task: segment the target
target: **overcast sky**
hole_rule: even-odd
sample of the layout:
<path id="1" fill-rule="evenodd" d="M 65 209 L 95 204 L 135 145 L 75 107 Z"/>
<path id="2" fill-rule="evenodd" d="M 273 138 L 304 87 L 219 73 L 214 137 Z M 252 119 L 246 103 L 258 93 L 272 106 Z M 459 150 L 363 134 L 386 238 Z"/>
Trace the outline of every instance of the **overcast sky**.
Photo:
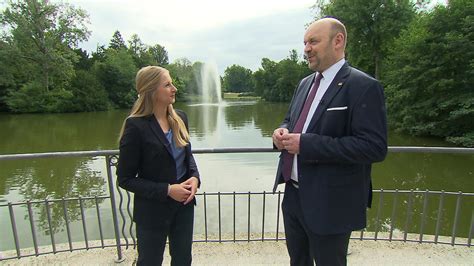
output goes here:
<path id="1" fill-rule="evenodd" d="M 97 45 L 108 45 L 115 30 L 119 30 L 126 42 L 132 34 L 136 33 L 144 43 L 149 45 L 160 44 L 166 48 L 171 63 L 178 58 L 186 57 L 193 62 L 197 61 L 206 62 L 215 61 L 222 75 L 225 68 L 233 64 L 237 64 L 255 71 L 260 67 L 261 59 L 265 57 L 275 61 L 281 60 L 287 57 L 291 49 L 296 49 L 302 58 L 303 48 L 303 36 L 305 29 L 305 25 L 311 22 L 314 16 L 314 12 L 311 8 L 315 0 L 279 0 L 267 1 L 253 0 L 221 1 L 201 0 L 197 1 L 187 0 L 134 0 L 69 0 L 68 2 L 87 11 L 90 16 L 90 23 L 88 27 L 92 32 L 88 42 L 83 43 L 79 46 L 89 51 L 95 51 Z"/>

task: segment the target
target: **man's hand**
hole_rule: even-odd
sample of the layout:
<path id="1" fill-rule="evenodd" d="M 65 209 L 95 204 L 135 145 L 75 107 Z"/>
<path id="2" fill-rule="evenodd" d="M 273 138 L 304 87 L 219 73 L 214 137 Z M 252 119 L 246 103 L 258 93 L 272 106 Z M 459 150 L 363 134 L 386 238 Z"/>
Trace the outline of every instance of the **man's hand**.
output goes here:
<path id="1" fill-rule="evenodd" d="M 301 134 L 299 133 L 287 133 L 282 135 L 282 144 L 283 148 L 287 150 L 289 154 L 299 154 L 300 150 L 300 138 Z"/>
<path id="2" fill-rule="evenodd" d="M 278 149 L 279 150 L 280 150 L 284 149 L 284 146 L 282 142 L 283 138 L 281 137 L 285 134 L 289 134 L 287 133 L 289 132 L 287 128 L 278 128 L 276 129 L 275 129 L 272 136 L 273 142 Z"/>
<path id="3" fill-rule="evenodd" d="M 176 184 L 170 185 L 169 190 L 168 196 L 169 196 L 176 201 L 181 202 L 185 202 L 191 194 L 191 187 L 193 186 L 186 184 L 182 183 L 180 184 Z"/>
<path id="4" fill-rule="evenodd" d="M 181 183 L 184 186 L 188 186 L 189 188 L 190 193 L 187 198 L 185 202 L 183 204 L 185 205 L 192 201 L 197 191 L 198 183 L 199 183 L 198 178 L 194 177 L 192 177 Z"/>

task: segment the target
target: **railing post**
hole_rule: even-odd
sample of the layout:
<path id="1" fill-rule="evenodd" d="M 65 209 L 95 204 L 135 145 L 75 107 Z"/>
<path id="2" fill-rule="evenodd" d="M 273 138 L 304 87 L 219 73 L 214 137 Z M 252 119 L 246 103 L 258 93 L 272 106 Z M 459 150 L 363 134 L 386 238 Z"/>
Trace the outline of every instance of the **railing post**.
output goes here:
<path id="1" fill-rule="evenodd" d="M 235 244 L 236 240 L 236 194 L 234 190 L 233 195 L 233 241 Z"/>
<path id="2" fill-rule="evenodd" d="M 207 244 L 208 240 L 208 234 L 207 217 L 207 207 L 206 196 L 206 192 L 203 192 L 204 206 L 204 219 L 205 235 L 205 241 Z"/>
<path id="3" fill-rule="evenodd" d="M 383 204 L 384 190 L 382 189 L 380 189 L 379 204 L 377 212 L 376 223 L 375 233 L 374 235 L 374 239 L 376 242 L 378 238 L 378 234 L 380 225 L 381 209 L 383 208 Z"/>
<path id="4" fill-rule="evenodd" d="M 410 225 L 411 221 L 411 214 L 414 194 L 414 190 L 410 188 L 410 192 L 408 202 L 406 215 L 406 219 L 404 233 L 403 241 L 406 242 L 407 240 L 408 230 L 409 232 L 408 226 Z"/>
<path id="5" fill-rule="evenodd" d="M 420 228 L 419 243 L 422 243 L 423 241 L 424 232 L 424 228 L 426 220 L 427 214 L 428 204 L 428 200 L 429 190 L 427 189 L 424 194 L 423 199 L 423 207 L 421 220 L 420 224 Z"/>
<path id="6" fill-rule="evenodd" d="M 27 200 L 27 206 L 29 219 L 33 242 L 35 253 L 36 256 L 40 255 L 39 254 L 38 243 L 37 239 L 35 226 L 34 224 L 33 211 L 31 205 L 31 201 L 29 200 Z"/>
<path id="7" fill-rule="evenodd" d="M 21 258 L 21 254 L 19 240 L 17 231 L 15 218 L 13 208 L 13 206 L 11 202 L 8 202 L 8 206 L 9 210 L 12 229 L 15 245 L 17 257 L 18 259 Z"/>
<path id="8" fill-rule="evenodd" d="M 453 247 L 455 244 L 455 240 L 456 236 L 457 226 L 459 218 L 461 205 L 461 199 L 463 194 L 460 190 L 458 193 L 456 204 L 455 214 L 452 231 L 451 244 Z"/>
<path id="9" fill-rule="evenodd" d="M 263 191 L 263 198 L 262 215 L 262 242 L 264 241 L 264 237 L 265 221 L 265 199 L 266 193 L 267 192 Z"/>
<path id="10" fill-rule="evenodd" d="M 49 201 L 46 197 L 45 201 L 45 205 L 47 216 L 49 232 L 50 232 L 51 243 L 53 251 L 53 254 L 56 254 L 56 248 L 54 235 L 54 231 L 52 225 L 51 211 L 50 210 Z"/>
<path id="11" fill-rule="evenodd" d="M 247 241 L 250 242 L 250 221 L 251 221 L 250 217 L 251 199 L 251 193 L 249 190 L 248 195 L 248 229 L 247 227 L 248 231 L 248 237 Z"/>
<path id="12" fill-rule="evenodd" d="M 439 233 L 442 221 L 441 222 L 442 217 L 444 202 L 445 191 L 443 189 L 441 192 L 439 203 L 437 218 L 436 223 L 435 236 L 434 241 L 436 245 L 438 242 Z"/>
<path id="13" fill-rule="evenodd" d="M 278 196 L 277 211 L 277 215 L 276 232 L 276 241 L 280 240 L 279 239 L 279 231 L 280 215 L 281 199 L 281 191 L 278 191 Z"/>
<path id="14" fill-rule="evenodd" d="M 69 222 L 69 218 L 67 210 L 67 202 L 65 198 L 63 197 L 61 201 L 62 201 L 62 206 L 65 222 L 66 229 L 68 241 L 69 246 L 69 250 L 72 252 L 73 251 L 71 235 L 70 227 Z"/>
<path id="15" fill-rule="evenodd" d="M 393 199 L 392 212 L 390 222 L 390 226 L 389 241 L 392 241 L 393 233 L 395 225 L 396 215 L 397 203 L 398 193 L 398 189 L 396 189 L 395 192 Z"/>
<path id="16" fill-rule="evenodd" d="M 468 241 L 467 243 L 468 247 L 471 247 L 471 244 L 474 231 L 474 211 L 472 211 L 471 220 L 470 228 L 468 237 Z"/>
<path id="17" fill-rule="evenodd" d="M 223 242 L 222 241 L 222 236 L 221 231 L 222 231 L 221 214 L 221 193 L 219 190 L 218 195 L 218 223 L 219 243 Z"/>
<path id="18" fill-rule="evenodd" d="M 115 194 L 113 185 L 113 181 L 111 171 L 111 156 L 107 155 L 106 158 L 107 169 L 107 173 L 109 192 L 111 205 L 113 222 L 114 226 L 114 230 L 116 242 L 117 250 L 117 259 L 114 261 L 117 263 L 123 262 L 125 260 L 122 255 L 121 247 L 119 230 L 118 219 L 115 200 Z"/>

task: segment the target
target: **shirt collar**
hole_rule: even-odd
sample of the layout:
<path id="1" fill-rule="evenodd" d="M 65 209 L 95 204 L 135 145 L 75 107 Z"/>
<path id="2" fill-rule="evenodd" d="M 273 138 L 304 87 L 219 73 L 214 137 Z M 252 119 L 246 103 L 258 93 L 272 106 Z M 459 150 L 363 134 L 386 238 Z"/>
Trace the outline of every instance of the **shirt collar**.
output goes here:
<path id="1" fill-rule="evenodd" d="M 324 71 L 322 72 L 323 78 L 323 80 L 328 80 L 332 81 L 336 75 L 345 63 L 345 58 L 342 58 L 337 62 Z"/>

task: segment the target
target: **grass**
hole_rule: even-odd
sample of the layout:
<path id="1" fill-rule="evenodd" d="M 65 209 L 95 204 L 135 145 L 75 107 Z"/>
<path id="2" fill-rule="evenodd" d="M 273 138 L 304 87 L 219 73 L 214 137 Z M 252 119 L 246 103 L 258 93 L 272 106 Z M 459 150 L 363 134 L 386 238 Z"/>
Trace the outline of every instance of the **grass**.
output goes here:
<path id="1" fill-rule="evenodd" d="M 262 97 L 256 96 L 239 96 L 240 93 L 237 93 L 227 92 L 223 94 L 223 99 L 228 100 L 260 100 L 261 98 Z"/>
<path id="2" fill-rule="evenodd" d="M 257 101 L 261 100 L 261 97 L 257 96 L 239 96 L 240 93 L 239 93 L 225 92 L 227 93 L 223 93 L 223 98 L 224 100 L 235 101 Z M 191 95 L 185 94 L 187 95 L 182 95 L 177 98 L 181 102 L 200 102 L 202 98 L 198 95 Z"/>

